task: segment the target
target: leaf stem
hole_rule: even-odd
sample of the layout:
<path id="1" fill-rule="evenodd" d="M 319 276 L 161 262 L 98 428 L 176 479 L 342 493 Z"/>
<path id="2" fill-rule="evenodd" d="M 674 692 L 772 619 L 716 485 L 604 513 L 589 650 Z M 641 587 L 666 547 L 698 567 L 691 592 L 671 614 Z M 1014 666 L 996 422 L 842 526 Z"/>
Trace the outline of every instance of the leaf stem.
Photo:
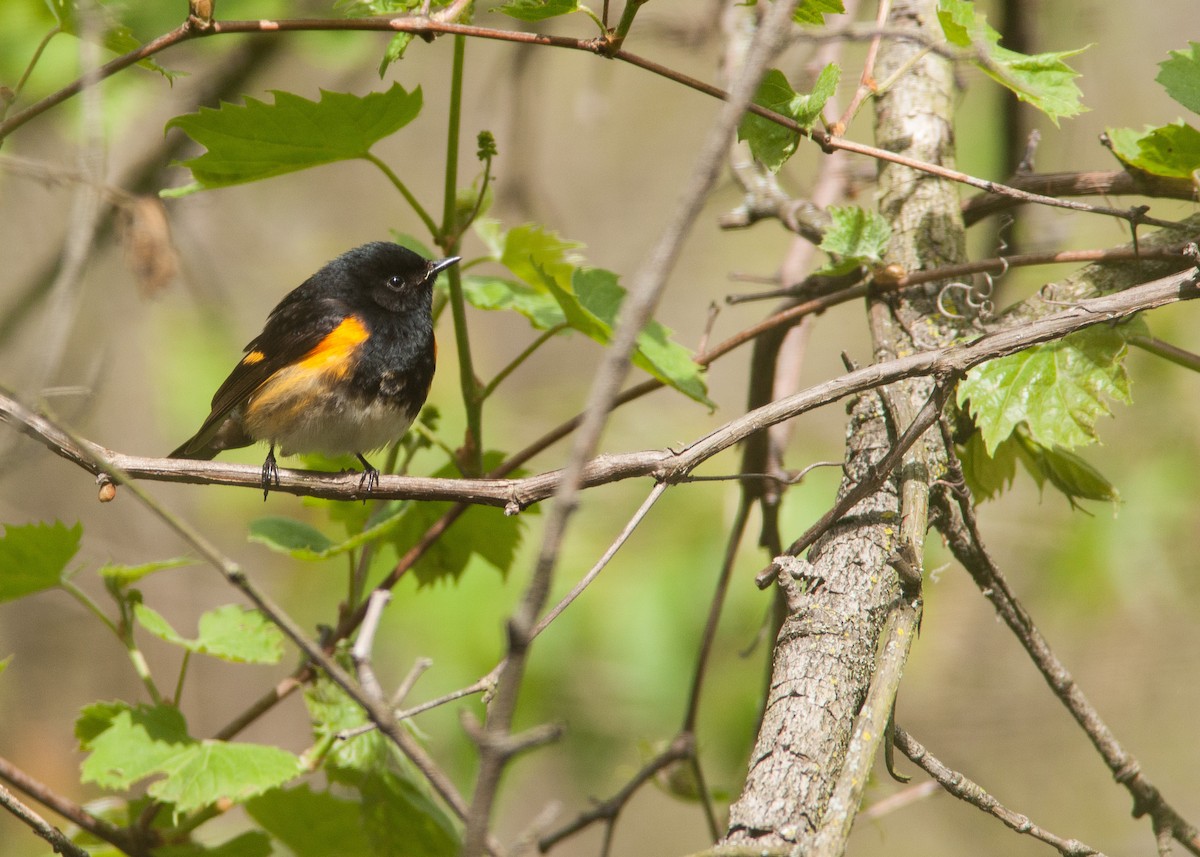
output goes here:
<path id="1" fill-rule="evenodd" d="M 361 157 L 380 169 L 402 195 L 433 237 L 438 235 L 438 229 L 437 224 L 404 183 L 387 164 L 369 152 Z"/>
<path id="2" fill-rule="evenodd" d="M 449 292 L 460 370 L 460 381 L 467 423 L 467 435 L 460 465 L 466 475 L 476 475 L 482 472 L 482 395 L 474 371 L 469 339 L 461 274 L 456 265 L 448 270 Z M 461 242 L 461 233 L 457 219 L 457 191 L 459 142 L 461 119 L 463 74 L 466 38 L 462 34 L 454 37 L 454 48 L 447 138 L 443 220 L 437 243 L 447 255 L 456 255 Z"/>

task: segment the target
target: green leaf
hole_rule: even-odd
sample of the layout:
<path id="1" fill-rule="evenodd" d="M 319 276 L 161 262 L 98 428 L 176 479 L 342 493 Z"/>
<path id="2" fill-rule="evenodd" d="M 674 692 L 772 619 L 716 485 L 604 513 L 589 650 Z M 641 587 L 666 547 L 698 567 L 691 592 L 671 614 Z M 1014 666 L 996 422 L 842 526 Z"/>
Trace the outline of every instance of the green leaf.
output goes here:
<path id="1" fill-rule="evenodd" d="M 284 652 L 284 639 L 282 633 L 257 610 L 243 608 L 237 605 L 225 605 L 203 614 L 199 621 L 197 639 L 189 640 L 179 635 L 160 614 L 142 603 L 134 605 L 135 618 L 144 629 L 163 640 L 198 654 L 205 654 L 230 662 L 268 664 L 278 663 Z"/>
<path id="2" fill-rule="evenodd" d="M 201 107 L 198 113 L 175 117 L 168 122 L 166 128 L 178 127 L 208 150 L 202 155 L 184 162 L 201 188 L 214 188 L 261 180 L 318 165 L 367 156 L 372 145 L 399 130 L 415 118 L 423 105 L 420 88 L 407 92 L 397 83 L 387 91 L 362 97 L 322 90 L 318 103 L 284 91 L 273 91 L 274 105 L 247 97 L 245 105 L 222 104 L 219 109 Z M 197 188 L 192 187 L 172 190 L 165 195 L 177 196 Z"/>
<path id="3" fill-rule="evenodd" d="M 999 46 L 1000 34 L 987 24 L 985 16 L 977 11 L 974 4 L 965 0 L 938 0 L 938 17 L 947 40 L 958 47 L 971 47 L 978 53 L 971 58 L 982 71 L 1016 94 L 1018 98 L 1042 110 L 1056 125 L 1060 118 L 1076 115 L 1084 111 L 1081 101 L 1082 94 L 1073 80 L 1080 75 L 1063 61 L 1082 52 L 1086 47 L 1069 51 L 1024 55 Z"/>
<path id="4" fill-rule="evenodd" d="M 176 814 L 184 814 L 212 805 L 219 800 L 244 801 L 295 778 L 305 772 L 298 758 L 290 753 L 273 746 L 205 740 L 191 745 L 185 750 L 163 760 L 157 770 L 166 776 L 154 782 L 147 789 L 148 795 L 173 804 Z"/>
<path id="5" fill-rule="evenodd" d="M 514 516 L 505 515 L 502 509 L 481 505 L 473 505 L 454 523 L 451 535 L 437 540 L 415 565 L 414 572 L 422 585 L 442 579 L 458 580 L 473 555 L 478 555 L 505 576 L 510 568 L 521 540 L 525 524 L 523 518 L 533 509 Z M 453 504 L 447 502 L 412 503 L 389 538 L 401 553 L 409 549 Z M 490 451 L 483 456 L 483 468 L 485 472 L 497 467 L 504 458 L 502 453 Z M 451 461 L 434 473 L 433 477 L 454 478 L 461 475 Z"/>
<path id="6" fill-rule="evenodd" d="M 327 792 L 314 792 L 307 784 L 287 790 L 272 790 L 247 802 L 246 809 L 253 819 L 297 857 L 371 857 L 372 851 L 363 827 L 359 802 L 342 799 Z"/>
<path id="7" fill-rule="evenodd" d="M 328 679 L 320 679 L 304 694 L 318 744 L 331 746 L 323 767 L 331 782 L 357 790 L 361 796 L 361 825 L 371 844 L 371 855 L 393 855 L 399 857 L 451 857 L 458 853 L 460 845 L 457 827 L 424 790 L 408 762 L 391 742 L 374 729 L 346 740 L 330 741 L 332 737 L 345 730 L 353 729 L 367 721 L 362 710 Z"/>
<path id="8" fill-rule="evenodd" d="M 125 789 L 142 779 L 162 770 L 161 765 L 195 743 L 188 734 L 185 720 L 177 708 L 168 705 L 131 707 L 123 703 L 101 703 L 84 708 L 75 729 L 83 750 L 91 751 L 81 766 L 81 782 L 93 782 L 108 789 Z"/>
<path id="9" fill-rule="evenodd" d="M 1047 447 L 1037 443 L 1023 430 L 1013 435 L 1020 452 L 1019 458 L 1041 487 L 1047 480 L 1066 496 L 1072 507 L 1077 507 L 1077 499 L 1105 501 L 1117 504 L 1120 500 L 1119 492 L 1103 475 L 1079 456 L 1061 447 Z"/>
<path id="10" fill-rule="evenodd" d="M 830 206 L 827 210 L 832 219 L 819 248 L 837 259 L 839 265 L 852 263 L 856 266 L 864 262 L 879 262 L 886 252 L 891 235 L 891 229 L 886 219 L 877 213 L 854 206 Z"/>
<path id="11" fill-rule="evenodd" d="M 93 4 L 88 7 L 90 18 L 89 26 L 81 28 L 78 13 L 78 4 L 69 0 L 46 0 L 46 5 L 57 20 L 59 27 L 63 32 L 79 38 L 99 43 L 110 52 L 121 55 L 132 52 L 141 46 L 141 42 L 135 39 L 129 27 L 120 23 L 115 16 L 113 9 L 101 3 Z M 166 69 L 150 58 L 137 62 L 140 67 L 162 74 L 170 82 L 184 73 Z"/>
<path id="12" fill-rule="evenodd" d="M 1170 51 L 1168 59 L 1160 63 L 1160 71 L 1156 79 L 1165 89 L 1169 96 L 1192 112 L 1200 114 L 1200 42 L 1189 42 L 1190 54 L 1183 51 Z"/>
<path id="13" fill-rule="evenodd" d="M 965 479 L 973 497 L 980 501 L 994 498 L 1010 487 L 1015 477 L 1019 443 L 1015 437 L 1010 437 L 999 444 L 993 454 L 989 455 L 980 432 L 974 430 L 958 451 Z"/>
<path id="14" fill-rule="evenodd" d="M 78 553 L 83 527 L 79 522 L 70 528 L 56 520 L 53 524 L 39 523 L 24 525 L 5 525 L 4 534 L 0 539 L 0 602 L 12 600 L 55 587 L 65 580 L 67 563 Z"/>
<path id="15" fill-rule="evenodd" d="M 500 12 L 516 19 L 528 22 L 535 22 L 579 11 L 579 3 L 575 0 L 511 0 L 500 6 L 492 7 L 489 11 Z"/>
<path id="16" fill-rule="evenodd" d="M 565 317 L 557 301 L 548 294 L 515 281 L 497 277 L 469 275 L 462 279 L 464 297 L 471 305 L 483 310 L 513 310 L 527 318 L 535 329 L 545 330 L 565 323 Z"/>
<path id="17" fill-rule="evenodd" d="M 478 224 L 477 230 L 494 258 L 539 294 L 547 295 L 555 301 L 567 325 L 604 345 L 610 342 L 619 307 L 626 293 L 615 274 L 606 270 L 581 267 L 581 261 L 571 252 L 581 245 L 563 239 L 554 233 L 532 225 L 519 226 L 505 232 L 492 220 Z M 708 397 L 702 368 L 693 360 L 690 351 L 670 340 L 670 330 L 652 320 L 639 335 L 633 363 L 688 396 L 710 407 L 716 407 Z M 512 300 L 517 310 L 544 323 L 552 318 L 561 323 L 544 302 L 538 301 L 528 293 L 514 291 L 505 296 L 502 282 L 489 287 L 496 301 Z"/>
<path id="18" fill-rule="evenodd" d="M 1141 134 L 1131 129 L 1109 129 L 1107 133 L 1114 153 L 1124 163 L 1134 168 L 1153 175 L 1197 179 L 1197 173 L 1200 169 L 1200 131 L 1185 123 L 1179 121 L 1170 125 L 1154 128 L 1148 128 Z"/>
<path id="19" fill-rule="evenodd" d="M 306 522 L 284 517 L 270 517 L 258 519 L 250 524 L 248 537 L 250 541 L 258 542 L 277 552 L 287 554 L 297 559 L 309 561 L 325 560 L 351 551 L 366 543 L 387 535 L 399 522 L 405 511 L 405 505 L 399 504 L 392 514 L 341 542 L 334 542 Z"/>
<path id="20" fill-rule="evenodd" d="M 171 705 L 131 707 L 122 703 L 103 703 L 85 708 L 75 726 L 83 748 L 91 752 L 82 764 L 82 780 L 111 789 L 127 789 L 142 779 L 159 775 L 164 776 L 150 784 L 146 792 L 152 797 L 173 804 L 177 814 L 195 811 L 223 799 L 242 801 L 285 782 L 304 772 L 297 757 L 276 747 L 195 739 L 189 737 L 183 715 Z"/>
<path id="21" fill-rule="evenodd" d="M 970 412 L 983 437 L 989 456 L 1022 424 L 1027 425 L 1031 438 L 1041 446 L 1071 448 L 1095 441 L 1095 421 L 1110 412 L 1106 400 L 1130 402 L 1129 379 L 1123 363 L 1127 351 L 1125 336 L 1143 331 L 1145 326 L 1135 322 L 1117 327 L 1099 325 L 1012 355 L 976 366 L 959 385 L 957 397 L 960 407 L 969 402 Z"/>
<path id="22" fill-rule="evenodd" d="M 794 22 L 801 25 L 820 26 L 825 25 L 824 16 L 828 14 L 845 14 L 845 9 L 841 0 L 802 0 L 798 4 L 793 13 Z"/>
<path id="23" fill-rule="evenodd" d="M 810 130 L 820 117 L 825 104 L 834 93 L 840 76 L 840 69 L 831 63 L 821 70 L 810 94 L 801 94 L 793 90 L 785 75 L 777 69 L 769 69 L 760 84 L 754 99 L 755 104 L 791 118 L 806 130 Z M 795 151 L 800 137 L 799 133 L 753 113 L 747 113 L 739 125 L 738 139 L 748 141 L 753 156 L 773 172 L 777 172 Z"/>
<path id="24" fill-rule="evenodd" d="M 274 516 L 257 519 L 249 524 L 249 541 L 261 543 L 274 551 L 291 555 L 297 558 L 310 558 L 317 557 L 334 547 L 335 543 L 318 530 L 304 522 L 289 518 Z"/>
<path id="25" fill-rule="evenodd" d="M 407 32 L 401 32 L 395 34 L 390 40 L 379 65 L 378 72 L 380 79 L 384 77 L 388 68 L 394 63 L 402 59 L 407 48 L 413 39 L 415 34 Z"/>
<path id="26" fill-rule="evenodd" d="M 194 564 L 196 560 L 186 557 L 179 557 L 132 566 L 115 564 L 107 564 L 99 569 L 98 573 L 104 580 L 113 582 L 119 586 L 127 586 L 137 582 L 142 578 L 158 571 L 186 566 Z"/>

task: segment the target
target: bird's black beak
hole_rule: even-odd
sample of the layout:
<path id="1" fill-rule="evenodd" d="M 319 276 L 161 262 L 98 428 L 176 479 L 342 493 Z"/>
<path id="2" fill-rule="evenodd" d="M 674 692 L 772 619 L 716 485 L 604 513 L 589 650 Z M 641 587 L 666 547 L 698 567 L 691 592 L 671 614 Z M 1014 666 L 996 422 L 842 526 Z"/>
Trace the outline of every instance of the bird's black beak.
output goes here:
<path id="1" fill-rule="evenodd" d="M 427 273 L 427 277 L 431 282 L 441 272 L 461 261 L 461 257 L 457 256 L 453 256 L 437 261 L 431 261 Z"/>

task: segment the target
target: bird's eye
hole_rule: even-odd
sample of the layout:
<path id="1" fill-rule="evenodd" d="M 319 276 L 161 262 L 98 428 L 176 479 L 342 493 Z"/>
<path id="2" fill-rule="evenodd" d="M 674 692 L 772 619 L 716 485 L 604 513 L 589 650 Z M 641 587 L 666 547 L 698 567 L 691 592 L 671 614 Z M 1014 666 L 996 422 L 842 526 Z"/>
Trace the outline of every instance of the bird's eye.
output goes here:
<path id="1" fill-rule="evenodd" d="M 401 290 L 404 284 L 403 278 L 397 275 L 394 275 L 387 280 L 387 287 L 395 291 Z"/>

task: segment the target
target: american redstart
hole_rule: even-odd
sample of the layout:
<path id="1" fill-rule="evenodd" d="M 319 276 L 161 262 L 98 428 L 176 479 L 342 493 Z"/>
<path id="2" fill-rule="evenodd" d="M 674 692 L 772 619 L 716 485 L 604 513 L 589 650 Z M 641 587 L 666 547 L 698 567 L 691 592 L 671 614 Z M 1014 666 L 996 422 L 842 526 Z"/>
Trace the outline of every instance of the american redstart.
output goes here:
<path id="1" fill-rule="evenodd" d="M 365 469 L 360 484 L 369 493 L 378 483 L 378 472 L 363 455 L 395 441 L 407 430 L 426 400 L 435 370 L 436 350 L 431 310 L 433 285 L 439 273 L 459 261 L 459 256 L 433 261 L 394 243 L 374 242 L 349 251 L 330 262 L 284 298 L 269 314 L 263 331 L 246 346 L 244 356 L 213 396 L 210 414 L 196 434 L 172 453 L 173 458 L 210 459 L 222 451 L 265 441 L 270 447 L 261 472 L 265 498 L 272 482 L 279 484 L 275 447 L 285 454 L 318 452 L 329 455 L 355 454 Z"/>

